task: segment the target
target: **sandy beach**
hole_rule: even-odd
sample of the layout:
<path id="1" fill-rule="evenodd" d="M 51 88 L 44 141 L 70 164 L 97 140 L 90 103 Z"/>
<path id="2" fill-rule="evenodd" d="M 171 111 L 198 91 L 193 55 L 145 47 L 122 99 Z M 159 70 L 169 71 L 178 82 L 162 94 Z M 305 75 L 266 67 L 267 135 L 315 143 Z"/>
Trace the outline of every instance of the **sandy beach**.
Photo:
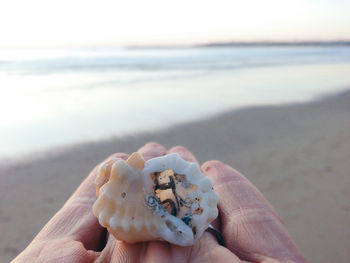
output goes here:
<path id="1" fill-rule="evenodd" d="M 280 215 L 292 237 L 309 262 L 350 262 L 350 256 L 350 113 L 350 91 L 339 94 L 308 103 L 279 106 L 251 107 L 225 113 L 214 117 L 180 125 L 164 130 L 145 134 L 138 134 L 56 150 L 0 167 L 0 262 L 7 262 L 23 250 L 35 235 L 63 204 L 93 167 L 107 156 L 115 152 L 134 152 L 147 141 L 156 141 L 169 148 L 175 145 L 184 145 L 196 155 L 200 163 L 213 159 L 221 160 L 239 170 L 260 189 Z"/>

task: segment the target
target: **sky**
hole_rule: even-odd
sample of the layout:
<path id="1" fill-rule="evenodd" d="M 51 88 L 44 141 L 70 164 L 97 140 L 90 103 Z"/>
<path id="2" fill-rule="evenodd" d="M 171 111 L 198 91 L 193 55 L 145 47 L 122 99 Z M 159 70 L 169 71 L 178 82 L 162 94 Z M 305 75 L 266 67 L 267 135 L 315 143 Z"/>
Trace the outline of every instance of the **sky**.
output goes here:
<path id="1" fill-rule="evenodd" d="M 214 0 L 210 1 L 200 0 L 148 0 L 144 1 L 128 0 L 25 0 L 0 0 L 0 47 L 85 46 L 103 46 L 152 45 L 202 44 L 212 42 L 243 41 L 271 41 L 350 40 L 350 0 Z"/>

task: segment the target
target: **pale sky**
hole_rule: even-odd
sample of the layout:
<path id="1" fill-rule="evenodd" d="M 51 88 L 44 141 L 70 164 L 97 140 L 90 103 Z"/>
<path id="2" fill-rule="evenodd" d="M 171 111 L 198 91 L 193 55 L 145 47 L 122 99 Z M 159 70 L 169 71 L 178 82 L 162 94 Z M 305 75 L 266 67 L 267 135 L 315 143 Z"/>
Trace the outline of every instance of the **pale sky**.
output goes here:
<path id="1" fill-rule="evenodd" d="M 210 1 L 202 0 L 122 0 L 0 0 L 0 46 L 65 46 L 122 45 L 191 44 L 207 43 L 214 41 L 287 41 L 320 40 L 350 40 L 350 0 L 214 0 Z"/>

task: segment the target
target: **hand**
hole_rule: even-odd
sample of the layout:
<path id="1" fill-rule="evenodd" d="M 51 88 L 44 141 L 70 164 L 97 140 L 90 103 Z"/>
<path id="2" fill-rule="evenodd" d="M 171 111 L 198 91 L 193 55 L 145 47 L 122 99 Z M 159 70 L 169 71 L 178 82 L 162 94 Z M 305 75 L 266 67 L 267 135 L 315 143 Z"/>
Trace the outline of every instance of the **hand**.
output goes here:
<path id="1" fill-rule="evenodd" d="M 191 247 L 181 247 L 164 242 L 158 241 L 130 244 L 117 240 L 99 225 L 98 221 L 92 213 L 92 206 L 96 199 L 95 193 L 94 180 L 97 174 L 96 167 L 64 205 L 44 227 L 25 250 L 15 258 L 13 262 L 139 262 L 257 262 L 306 262 L 302 256 L 284 227 L 275 211 L 259 191 L 242 175 L 230 167 L 218 161 L 208 161 L 201 166 L 203 173 L 210 177 L 214 183 L 214 187 L 220 198 L 218 205 L 220 217 L 211 224 L 223 235 L 226 247 L 220 246 L 214 236 L 206 231 L 195 245 Z M 164 147 L 156 143 L 149 143 L 138 150 L 146 160 L 158 156 L 173 152 L 179 153 L 182 158 L 188 161 L 197 162 L 196 158 L 186 148 L 178 146 L 167 151 Z M 128 155 L 123 153 L 118 153 L 111 156 L 127 159 Z"/>

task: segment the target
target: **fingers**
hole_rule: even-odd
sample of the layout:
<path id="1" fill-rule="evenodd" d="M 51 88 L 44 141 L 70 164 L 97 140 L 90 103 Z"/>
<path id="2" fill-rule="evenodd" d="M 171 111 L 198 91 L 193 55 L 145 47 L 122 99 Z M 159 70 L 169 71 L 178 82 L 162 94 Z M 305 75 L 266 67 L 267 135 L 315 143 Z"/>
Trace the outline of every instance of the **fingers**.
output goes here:
<path id="1" fill-rule="evenodd" d="M 97 219 L 92 212 L 92 206 L 96 199 L 96 195 L 94 181 L 97 175 L 97 165 L 85 180 L 81 184 L 65 204 L 47 224 L 38 235 L 35 239 L 38 240 L 42 240 L 53 239 L 63 237 L 70 237 L 75 240 L 82 242 L 86 249 L 98 250 L 105 237 L 105 230 L 99 224 Z M 125 159 L 129 156 L 121 152 L 108 157 L 107 159 L 114 157 Z"/>
<path id="2" fill-rule="evenodd" d="M 138 151 L 143 157 L 146 160 L 164 155 L 166 154 L 166 148 L 163 146 L 155 142 L 149 142 L 140 148 Z"/>
<path id="3" fill-rule="evenodd" d="M 241 258 L 255 262 L 260 262 L 271 258 L 283 261 L 305 262 L 277 215 L 271 206 L 255 186 L 254 186 L 242 175 L 229 166 L 225 165 L 218 161 L 210 161 L 202 164 L 202 171 L 213 180 L 215 189 L 220 197 L 218 206 L 220 211 L 222 232 L 227 247 Z"/>
<path id="4" fill-rule="evenodd" d="M 167 152 L 170 153 L 178 153 L 182 159 L 183 159 L 189 162 L 194 162 L 198 163 L 197 159 L 196 158 L 193 154 L 192 152 L 191 152 L 186 148 L 182 146 L 174 146 Z"/>
<path id="5" fill-rule="evenodd" d="M 95 262 L 120 262 L 112 260 L 113 255 L 117 246 L 118 241 L 110 234 L 108 234 L 107 241 L 105 246 L 101 252 L 99 258 L 99 260 Z"/>
<path id="6" fill-rule="evenodd" d="M 242 261 L 238 257 L 225 247 L 219 245 L 217 239 L 212 234 L 207 231 L 205 231 L 202 236 L 198 243 L 195 244 L 192 254 L 194 254 L 194 259 L 196 260 L 191 260 L 191 262 L 224 262 L 239 263 Z"/>

